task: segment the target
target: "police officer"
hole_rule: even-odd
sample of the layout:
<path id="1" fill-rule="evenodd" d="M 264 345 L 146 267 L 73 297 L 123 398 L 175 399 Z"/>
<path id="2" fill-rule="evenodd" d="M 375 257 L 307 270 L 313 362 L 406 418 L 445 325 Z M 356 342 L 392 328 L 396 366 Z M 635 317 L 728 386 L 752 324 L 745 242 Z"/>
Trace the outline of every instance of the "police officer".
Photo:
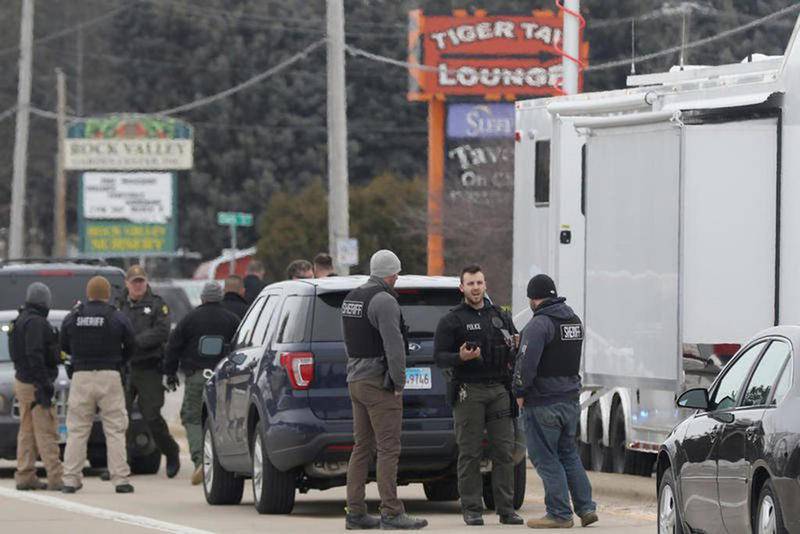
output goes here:
<path id="1" fill-rule="evenodd" d="M 222 290 L 216 282 L 207 282 L 201 293 L 202 304 L 183 318 L 170 335 L 164 367 L 168 386 L 173 392 L 178 386 L 177 372 L 179 365 L 186 379 L 181 415 L 181 420 L 185 428 L 191 455 L 195 468 L 191 480 L 193 485 L 201 484 L 203 477 L 202 402 L 206 379 L 203 375 L 204 369 L 214 369 L 222 355 L 212 358 L 201 355 L 198 350 L 200 338 L 209 335 L 222 336 L 226 343 L 231 341 L 238 327 L 240 319 L 222 306 Z"/>
<path id="2" fill-rule="evenodd" d="M 59 351 L 57 334 L 47 320 L 51 301 L 51 293 L 47 286 L 39 282 L 35 282 L 28 286 L 25 303 L 18 316 L 11 324 L 9 335 L 9 352 L 15 368 L 14 394 L 18 402 L 20 423 L 17 439 L 17 468 L 15 474 L 16 489 L 21 490 L 46 489 L 58 491 L 62 488 L 63 467 L 59 457 L 59 451 L 56 408 L 51 404 L 54 393 L 54 381 L 58 375 Z M 38 453 L 41 457 L 47 473 L 47 484 L 42 483 L 36 475 L 35 463 Z"/>
<path id="3" fill-rule="evenodd" d="M 130 320 L 108 303 L 111 297 L 111 286 L 107 279 L 101 276 L 95 276 L 88 281 L 86 292 L 88 302 L 78 305 L 64 320 L 61 332 L 61 349 L 71 355 L 73 374 L 68 401 L 67 423 L 67 442 L 64 457 L 64 493 L 74 493 L 82 488 L 82 470 L 86 461 L 87 443 L 95 416 L 99 407 L 106 442 L 108 467 L 111 481 L 117 493 L 131 493 L 135 490 L 129 482 L 130 469 L 127 462 L 125 433 L 128 426 L 128 415 L 120 371 L 133 353 L 135 342 L 133 329 Z"/>
<path id="4" fill-rule="evenodd" d="M 442 317 L 437 327 L 434 341 L 435 359 L 438 366 L 452 373 L 452 379 L 449 385 L 450 399 L 453 409 L 456 439 L 459 448 L 458 467 L 458 485 L 464 521 L 469 526 L 483 525 L 482 480 L 480 469 L 484 431 L 487 432 L 492 463 L 492 489 L 497 513 L 502 524 L 522 525 L 523 520 L 513 509 L 514 482 L 513 452 L 515 445 L 514 421 L 516 404 L 510 393 L 510 383 L 516 339 L 514 326 L 507 314 L 485 298 L 486 287 L 484 274 L 478 264 L 463 268 L 460 278 L 460 289 L 464 296 L 464 302 Z"/>
<path id="5" fill-rule="evenodd" d="M 401 448 L 401 437 L 403 406 L 402 395 L 405 384 L 406 343 L 402 316 L 396 293 L 393 289 L 401 269 L 400 259 L 391 250 L 379 250 L 370 258 L 370 278 L 365 284 L 348 293 L 342 304 L 342 323 L 347 355 L 347 382 L 352 405 L 354 446 L 348 463 L 347 476 L 347 505 L 346 530 L 375 529 L 420 529 L 427 526 L 427 521 L 407 515 L 402 502 L 397 496 L 397 471 Z M 377 482 L 381 503 L 381 519 L 368 514 L 365 499 L 365 483 L 377 452 Z"/>
<path id="6" fill-rule="evenodd" d="M 169 310 L 164 301 L 150 290 L 145 270 L 139 265 L 134 265 L 126 272 L 126 289 L 119 307 L 121 312 L 128 318 L 133 326 L 136 338 L 136 348 L 130 362 L 130 372 L 127 378 L 127 398 L 129 411 L 133 401 L 137 402 L 143 418 L 149 429 L 155 443 L 167 460 L 166 465 L 167 476 L 172 479 L 180 469 L 179 447 L 169 432 L 168 427 L 161 414 L 161 410 L 164 404 L 164 391 L 162 376 L 164 350 L 170 331 Z"/>
<path id="7" fill-rule="evenodd" d="M 581 383 L 579 372 L 583 337 L 583 327 L 580 319 L 557 293 L 553 279 L 541 273 L 529 281 L 527 292 L 534 315 L 522 332 L 519 353 L 514 374 L 514 393 L 522 407 L 529 455 L 544 485 L 546 514 L 543 518 L 531 519 L 527 523 L 530 528 L 569 528 L 573 526 L 571 499 L 576 513 L 584 527 L 597 521 L 596 506 L 592 499 L 592 490 L 577 450 L 576 435 L 580 414 L 579 398 Z"/>

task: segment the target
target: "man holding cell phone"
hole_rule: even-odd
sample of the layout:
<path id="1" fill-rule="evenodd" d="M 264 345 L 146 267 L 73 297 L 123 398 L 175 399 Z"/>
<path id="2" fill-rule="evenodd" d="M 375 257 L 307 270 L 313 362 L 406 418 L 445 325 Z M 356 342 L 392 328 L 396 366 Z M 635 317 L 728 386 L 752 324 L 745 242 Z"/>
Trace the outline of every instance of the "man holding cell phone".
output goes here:
<path id="1" fill-rule="evenodd" d="M 448 389 L 448 402 L 452 405 L 457 443 L 459 448 L 458 469 L 458 486 L 464 522 L 469 526 L 484 525 L 482 495 L 483 480 L 480 469 L 483 451 L 484 430 L 488 436 L 492 470 L 492 490 L 500 524 L 523 525 L 523 520 L 513 508 L 515 427 L 513 419 L 516 415 L 516 403 L 510 393 L 510 385 L 518 339 L 517 333 L 509 316 L 486 298 L 486 286 L 484 274 L 478 264 L 463 268 L 460 278 L 460 289 L 464 296 L 464 302 L 453 309 L 438 322 L 434 340 L 434 355 L 437 365 L 452 376 Z"/>

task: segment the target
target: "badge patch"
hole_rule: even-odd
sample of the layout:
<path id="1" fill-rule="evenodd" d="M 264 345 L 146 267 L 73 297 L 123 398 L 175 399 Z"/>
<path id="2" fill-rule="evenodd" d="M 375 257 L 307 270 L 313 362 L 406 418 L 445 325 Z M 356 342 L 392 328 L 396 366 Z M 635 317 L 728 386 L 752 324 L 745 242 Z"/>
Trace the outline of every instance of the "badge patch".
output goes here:
<path id="1" fill-rule="evenodd" d="M 162 312 L 164 315 L 168 315 L 169 311 L 168 307 L 165 303 L 162 307 Z"/>
<path id="2" fill-rule="evenodd" d="M 145 306 L 143 309 L 143 313 L 146 314 L 150 314 L 152 310 L 151 309 L 149 306 Z"/>
<path id="3" fill-rule="evenodd" d="M 347 300 L 343 302 L 341 310 L 344 317 L 357 318 L 361 318 L 363 315 L 363 301 L 347 301 Z"/>
<path id="4" fill-rule="evenodd" d="M 583 330 L 581 324 L 563 324 L 560 326 L 561 334 L 561 341 L 576 341 L 583 340 Z"/>

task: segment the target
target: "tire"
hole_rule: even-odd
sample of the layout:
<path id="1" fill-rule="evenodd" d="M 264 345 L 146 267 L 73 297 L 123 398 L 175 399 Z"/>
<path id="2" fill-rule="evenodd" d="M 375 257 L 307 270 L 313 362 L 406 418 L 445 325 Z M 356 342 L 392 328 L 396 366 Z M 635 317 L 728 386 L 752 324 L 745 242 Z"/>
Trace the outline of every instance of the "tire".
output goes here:
<path id="1" fill-rule="evenodd" d="M 612 411 L 609 440 L 610 444 L 610 457 L 611 463 L 610 468 L 611 472 L 619 474 L 637 474 L 637 452 L 628 450 L 626 446 L 626 437 L 623 411 L 617 403 Z"/>
<path id="2" fill-rule="evenodd" d="M 206 421 L 203 428 L 203 489 L 207 503 L 211 505 L 234 505 L 240 503 L 243 495 L 244 479 L 236 476 L 222 467 L 218 460 L 211 430 Z"/>
<path id="3" fill-rule="evenodd" d="M 756 510 L 756 514 L 752 522 L 754 534 L 770 534 L 787 532 L 783 519 L 781 508 L 773 485 L 771 480 L 767 480 L 761 490 Z"/>
<path id="4" fill-rule="evenodd" d="M 664 473 L 658 491 L 658 507 L 657 520 L 658 534 L 684 534 L 683 525 L 680 513 L 680 508 L 677 498 L 675 488 L 676 486 L 670 469 L 668 468 Z"/>
<path id="5" fill-rule="evenodd" d="M 636 452 L 635 473 L 636 475 L 649 478 L 652 476 L 656 459 L 656 455 L 651 453 L 641 452 Z"/>
<path id="6" fill-rule="evenodd" d="M 591 450 L 589 444 L 585 443 L 581 441 L 581 427 L 579 422 L 578 428 L 576 434 L 576 445 L 581 462 L 585 470 L 590 470 L 591 466 Z"/>
<path id="7" fill-rule="evenodd" d="M 146 475 L 157 474 L 159 470 L 161 462 L 161 452 L 157 449 L 146 455 L 140 455 L 131 457 L 130 464 L 131 473 L 137 475 Z"/>
<path id="8" fill-rule="evenodd" d="M 456 476 L 455 477 L 432 481 L 423 483 L 423 489 L 428 500 L 432 502 L 442 502 L 455 501 L 459 499 L 458 485 Z"/>
<path id="9" fill-rule="evenodd" d="M 296 473 L 292 471 L 284 472 L 280 471 L 272 465 L 266 452 L 266 437 L 260 420 L 256 426 L 254 435 L 252 439 L 252 452 L 253 470 L 252 485 L 255 507 L 259 514 L 290 514 L 295 503 L 296 485 Z"/>
<path id="10" fill-rule="evenodd" d="M 514 470 L 514 485 L 513 506 L 515 510 L 519 510 L 524 502 L 526 487 L 526 474 L 527 470 L 526 461 L 524 460 L 515 465 Z M 492 490 L 491 479 L 491 473 L 484 475 L 483 486 L 483 499 L 486 509 L 491 510 L 495 510 L 495 504 Z"/>
<path id="11" fill-rule="evenodd" d="M 107 456 L 105 450 L 99 451 L 93 451 L 89 450 L 87 456 L 90 464 L 93 469 L 103 469 L 107 468 Z"/>
<path id="12" fill-rule="evenodd" d="M 601 411 L 597 408 L 592 408 L 589 412 L 587 427 L 588 438 L 589 442 L 589 470 L 601 472 L 610 472 L 610 459 L 608 449 L 602 443 L 603 431 Z"/>

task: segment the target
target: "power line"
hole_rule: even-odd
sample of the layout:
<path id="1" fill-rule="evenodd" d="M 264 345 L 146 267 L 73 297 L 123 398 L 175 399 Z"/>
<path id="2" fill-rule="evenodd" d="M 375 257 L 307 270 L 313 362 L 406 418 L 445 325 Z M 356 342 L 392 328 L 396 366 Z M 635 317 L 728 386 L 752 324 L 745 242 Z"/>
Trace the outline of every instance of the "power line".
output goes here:
<path id="1" fill-rule="evenodd" d="M 16 111 L 17 107 L 13 106 L 2 112 L 0 112 L 0 122 L 2 122 L 7 119 L 11 117 Z"/>
<path id="2" fill-rule="evenodd" d="M 636 61 L 641 62 L 672 54 L 678 52 L 682 49 L 688 49 L 697 47 L 743 32 L 794 11 L 800 8 L 800 4 L 791 5 L 775 12 L 740 26 L 727 30 L 715 35 L 687 43 L 686 45 L 679 45 L 641 56 L 637 56 Z M 587 66 L 584 70 L 585 72 L 601 70 L 630 65 L 630 58 L 626 58 L 599 64 Z"/>
<path id="3" fill-rule="evenodd" d="M 309 54 L 324 44 L 327 39 L 320 39 L 277 65 L 235 86 L 207 97 L 201 98 L 189 103 L 159 111 L 158 114 L 168 115 L 188 111 L 199 107 L 204 106 L 225 98 L 258 83 L 303 59 Z"/>
<path id="4" fill-rule="evenodd" d="M 112 10 L 104 14 L 94 18 L 66 28 L 46 36 L 34 40 L 32 44 L 39 45 L 52 41 L 79 30 L 96 24 L 114 16 L 121 12 L 131 8 L 137 2 L 133 1 L 125 5 Z M 15 52 L 19 50 L 19 46 L 14 46 L 0 50 L 0 56 L 6 55 Z"/>

